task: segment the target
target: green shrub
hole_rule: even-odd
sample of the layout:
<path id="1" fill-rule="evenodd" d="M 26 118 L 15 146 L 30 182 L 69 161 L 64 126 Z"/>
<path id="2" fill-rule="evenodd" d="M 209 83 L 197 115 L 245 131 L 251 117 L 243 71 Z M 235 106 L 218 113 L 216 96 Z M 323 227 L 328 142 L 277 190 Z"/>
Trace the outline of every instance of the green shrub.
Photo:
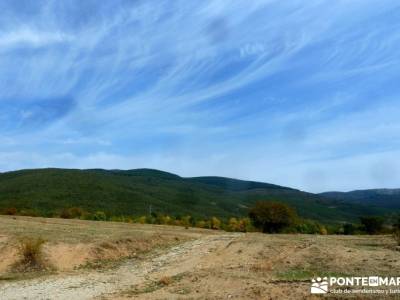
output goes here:
<path id="1" fill-rule="evenodd" d="M 82 209 L 78 207 L 72 207 L 70 208 L 66 208 L 61 211 L 60 216 L 61 218 L 70 219 L 81 218 L 85 215 L 85 211 Z"/>
<path id="2" fill-rule="evenodd" d="M 363 230 L 368 234 L 376 234 L 382 232 L 384 220 L 380 217 L 372 216 L 368 216 L 366 217 L 362 217 L 360 218 Z"/>
<path id="3" fill-rule="evenodd" d="M 66 219 L 70 219 L 72 218 L 70 213 L 69 209 L 63 209 L 60 214 L 60 218 Z"/>
<path id="4" fill-rule="evenodd" d="M 306 222 L 302 222 L 296 225 L 295 228 L 298 233 L 309 234 L 314 234 L 318 232 L 318 228 L 317 227 L 313 222 L 308 221 Z"/>
<path id="5" fill-rule="evenodd" d="M 134 218 L 134 222 L 136 223 L 145 224 L 146 222 L 146 218 L 147 220 L 146 216 L 139 216 L 141 217 Z"/>
<path id="6" fill-rule="evenodd" d="M 355 233 L 356 229 L 356 228 L 353 224 L 349 223 L 345 223 L 343 226 L 343 234 L 346 235 L 353 235 Z"/>
<path id="7" fill-rule="evenodd" d="M 22 209 L 19 214 L 19 215 L 24 216 L 28 216 L 37 217 L 42 215 L 37 211 L 32 209 Z"/>
<path id="8" fill-rule="evenodd" d="M 265 233 L 275 233 L 280 232 L 284 229 L 294 224 L 297 219 L 297 215 L 294 209 L 285 204 L 277 202 L 267 201 L 257 202 L 254 207 L 251 208 L 249 212 L 249 216 L 253 223 L 255 227 L 261 229 Z"/>
<path id="9" fill-rule="evenodd" d="M 94 214 L 93 215 L 93 220 L 98 221 L 106 221 L 107 219 L 107 218 L 106 214 L 102 211 L 98 211 Z"/>
<path id="10" fill-rule="evenodd" d="M 82 217 L 85 213 L 85 212 L 82 208 L 78 207 L 71 207 L 69 210 L 70 214 L 72 218 L 82 218 Z"/>

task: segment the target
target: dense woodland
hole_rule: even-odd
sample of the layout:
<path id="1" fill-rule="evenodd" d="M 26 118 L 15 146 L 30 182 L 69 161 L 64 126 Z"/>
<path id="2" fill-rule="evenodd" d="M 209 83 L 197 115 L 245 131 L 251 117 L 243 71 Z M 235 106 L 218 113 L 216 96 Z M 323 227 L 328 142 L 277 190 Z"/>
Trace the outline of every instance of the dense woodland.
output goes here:
<path id="1" fill-rule="evenodd" d="M 259 201 L 275 201 L 286 204 L 293 208 L 301 218 L 329 226 L 347 223 L 356 223 L 364 216 L 383 216 L 388 220 L 394 219 L 398 210 L 392 207 L 380 206 L 378 201 L 364 205 L 357 202 L 330 198 L 323 195 L 309 193 L 286 187 L 265 183 L 239 180 L 220 177 L 205 177 L 185 178 L 169 173 L 151 169 L 121 170 L 107 170 L 35 169 L 0 173 L 0 210 L 16 210 L 19 214 L 44 216 L 48 217 L 59 216 L 67 209 L 78 208 L 83 211 L 85 218 L 97 218 L 98 212 L 104 212 L 107 218 L 128 218 L 136 219 L 144 215 L 151 223 L 156 216 L 167 216 L 175 220 L 185 216 L 191 216 L 193 224 L 200 220 L 211 220 L 212 216 L 227 223 L 230 218 L 242 219 L 248 217 L 249 209 Z"/>

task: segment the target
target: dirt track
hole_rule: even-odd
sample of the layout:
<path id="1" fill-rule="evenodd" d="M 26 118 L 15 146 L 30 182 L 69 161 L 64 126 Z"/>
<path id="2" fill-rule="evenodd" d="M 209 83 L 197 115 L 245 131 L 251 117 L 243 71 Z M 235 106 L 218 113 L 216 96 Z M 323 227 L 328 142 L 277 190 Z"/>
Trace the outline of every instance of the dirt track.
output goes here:
<path id="1" fill-rule="evenodd" d="M 151 257 L 141 262 L 134 260 L 129 261 L 115 269 L 103 272 L 93 271 L 85 271 L 81 274 L 68 276 L 64 275 L 10 283 L 0 284 L 0 299 L 6 299 L 92 299 L 104 295 L 111 294 L 126 290 L 136 285 L 146 284 L 146 282 L 150 282 L 162 273 L 165 276 L 174 276 L 191 270 L 206 256 L 212 255 L 214 251 L 220 248 L 224 248 L 240 236 L 240 234 L 224 234 L 226 235 L 208 236 L 176 246 L 164 253 L 153 254 Z"/>

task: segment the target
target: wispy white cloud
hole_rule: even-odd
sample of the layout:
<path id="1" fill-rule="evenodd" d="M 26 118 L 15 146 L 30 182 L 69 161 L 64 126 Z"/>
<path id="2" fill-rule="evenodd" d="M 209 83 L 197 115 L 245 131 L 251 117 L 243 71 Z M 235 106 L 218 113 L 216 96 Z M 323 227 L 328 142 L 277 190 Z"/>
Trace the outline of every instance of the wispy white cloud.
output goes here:
<path id="1" fill-rule="evenodd" d="M 34 30 L 31 28 L 23 27 L 16 30 L 5 32 L 0 32 L 0 48 L 2 51 L 6 50 L 10 50 L 16 47 L 42 47 L 60 43 L 71 42 L 74 40 L 74 37 L 65 33 L 61 32 L 49 32 Z"/>
<path id="2" fill-rule="evenodd" d="M 0 169 L 51 166 L 127 168 L 152 167 L 174 171 L 184 175 L 215 174 L 268 181 L 313 190 L 349 188 L 349 181 L 355 187 L 374 187 L 378 182 L 358 172 L 382 161 L 384 166 L 398 149 L 399 131 L 397 100 L 400 91 L 395 81 L 400 58 L 396 50 L 400 44 L 398 6 L 393 0 L 376 3 L 364 1 L 289 1 L 266 0 L 249 2 L 207 1 L 198 2 L 178 1 L 173 3 L 164 1 L 120 2 L 81 5 L 78 11 L 73 4 L 47 1 L 26 14 L 15 8 L 4 16 L 6 25 L 0 33 L 0 131 L 5 143 L 0 144 Z M 339 173 L 358 174 L 352 181 Z M 315 178 L 327 178 L 324 182 Z"/>

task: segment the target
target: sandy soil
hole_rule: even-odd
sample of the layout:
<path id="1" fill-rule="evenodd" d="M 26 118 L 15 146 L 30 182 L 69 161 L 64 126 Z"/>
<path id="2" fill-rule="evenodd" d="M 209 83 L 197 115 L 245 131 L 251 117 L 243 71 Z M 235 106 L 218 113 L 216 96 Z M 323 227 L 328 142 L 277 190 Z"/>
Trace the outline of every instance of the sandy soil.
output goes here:
<path id="1" fill-rule="evenodd" d="M 8 275 L 10 270 L 20 259 L 17 251 L 20 241 L 28 238 L 35 239 L 40 238 L 46 240 L 43 249 L 45 262 L 55 271 L 70 271 L 91 264 L 95 264 L 102 261 L 115 261 L 125 258 L 135 258 L 156 248 L 169 246 L 201 236 L 205 234 L 209 235 L 210 231 L 194 229 L 186 230 L 181 227 L 154 225 L 128 224 L 124 223 L 86 221 L 80 220 L 49 219 L 43 218 L 18 217 L 0 216 L 0 278 Z"/>
<path id="2" fill-rule="evenodd" d="M 194 255 L 188 264 L 194 266 L 189 271 L 179 265 L 170 265 L 167 269 L 154 272 L 145 282 L 135 285 L 129 290 L 108 296 L 108 299 L 264 299 L 318 299 L 322 297 L 310 295 L 310 278 L 321 276 L 356 276 L 367 275 L 398 276 L 400 269 L 400 262 L 399 255 L 391 238 L 387 236 L 363 237 L 292 235 L 265 235 L 253 233 L 239 236 L 231 237 L 223 243 L 218 241 L 207 255 Z M 354 295 L 354 299 L 367 299 L 366 295 Z M 379 299 L 372 295 L 371 299 Z M 331 299 L 341 298 L 330 296 Z M 182 264 L 187 264 L 187 259 Z"/>
<path id="3" fill-rule="evenodd" d="M 105 236 L 104 232 L 111 233 L 118 229 L 125 232 L 125 236 L 130 233 L 129 239 L 140 241 L 148 246 L 150 240 L 170 237 L 175 240 L 175 245 L 169 244 L 169 238 L 163 247 L 155 246 L 139 255 L 120 261 L 105 268 L 96 269 L 86 268 L 73 270 L 63 267 L 57 274 L 26 280 L 11 281 L 3 279 L 0 283 L 0 299 L 318 299 L 322 297 L 310 295 L 310 278 L 321 276 L 398 276 L 400 272 L 400 258 L 394 240 L 389 236 L 328 236 L 306 235 L 266 235 L 255 233 L 244 234 L 192 229 L 187 230 L 177 227 L 166 227 L 124 224 L 120 225 L 99 222 L 95 225 L 97 230 L 90 233 L 97 238 L 87 238 L 80 229 L 78 239 L 73 229 L 63 242 L 56 238 L 53 257 L 48 251 L 49 260 L 59 260 L 59 266 L 71 261 L 76 252 L 85 253 L 85 247 L 98 247 L 103 244 L 104 250 L 96 255 L 113 259 L 123 256 L 135 247 L 135 242 L 119 243 L 120 250 L 114 242 L 122 239 L 118 232 L 111 236 Z M 1 232 L 0 242 L 9 245 L 13 228 Z M 76 225 L 74 221 L 53 221 L 58 229 Z M 79 223 L 77 228 L 84 228 L 90 231 L 91 224 Z M 354 299 L 368 299 L 365 295 L 354 295 Z M 331 295 L 326 295 L 331 299 L 342 299 Z M 371 300 L 383 297 L 371 296 Z"/>
<path id="4" fill-rule="evenodd" d="M 2 299 L 92 299 L 99 296 L 108 294 L 112 299 L 118 296 L 109 294 L 131 289 L 135 285 L 142 284 L 161 273 L 166 275 L 170 274 L 172 275 L 190 271 L 197 265 L 201 257 L 206 256 L 217 248 L 225 245 L 238 235 L 231 235 L 226 235 L 208 236 L 173 247 L 167 251 L 163 250 L 146 258 L 145 260 L 130 260 L 118 267 L 105 271 L 83 271 L 81 274 L 52 276 L 48 278 L 40 278 L 27 281 L 22 281 L 7 283 L 0 285 L 0 295 Z"/>

